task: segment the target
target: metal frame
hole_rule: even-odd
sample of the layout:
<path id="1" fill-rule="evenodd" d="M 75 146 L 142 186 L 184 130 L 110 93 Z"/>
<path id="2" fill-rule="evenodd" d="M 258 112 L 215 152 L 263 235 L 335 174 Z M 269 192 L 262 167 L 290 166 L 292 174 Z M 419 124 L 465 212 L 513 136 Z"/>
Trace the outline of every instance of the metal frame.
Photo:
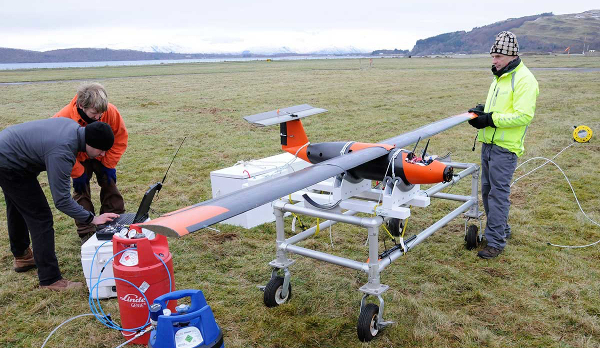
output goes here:
<path id="1" fill-rule="evenodd" d="M 382 295 L 390 287 L 380 283 L 380 273 L 394 261 L 430 236 L 463 212 L 467 223 L 471 219 L 480 219 L 482 214 L 479 210 L 478 197 L 479 166 L 471 163 L 446 163 L 451 166 L 463 170 L 454 176 L 451 182 L 437 184 L 424 191 L 417 185 L 409 188 L 400 186 L 399 182 L 394 182 L 392 187 L 385 187 L 381 189 L 371 189 L 371 183 L 351 184 L 347 182 L 340 183 L 339 178 L 329 182 L 320 183 L 304 191 L 297 192 L 291 195 L 290 200 L 299 202 L 295 204 L 281 200 L 273 202 L 274 213 L 276 218 L 276 258 L 268 264 L 273 268 L 272 277 L 282 270 L 284 274 L 284 284 L 281 297 L 286 297 L 291 276 L 289 268 L 295 261 L 288 258 L 288 253 L 295 254 L 365 272 L 369 281 L 358 289 L 364 294 L 360 305 L 362 309 L 370 295 L 379 299 L 379 308 L 377 328 L 381 329 L 394 322 L 384 320 L 384 301 Z M 296 245 L 297 243 L 310 237 L 316 233 L 317 226 L 312 227 L 289 238 L 285 238 L 284 215 L 289 212 L 325 219 L 318 227 L 323 229 L 340 222 L 367 228 L 368 262 L 361 262 Z M 401 243 L 404 247 L 396 250 L 379 261 L 379 228 L 387 218 L 407 218 L 410 214 L 410 205 L 423 207 L 428 206 L 430 198 L 453 200 L 464 203 L 421 232 Z M 473 176 L 470 195 L 447 194 L 439 192 L 469 175 Z M 333 197 L 341 199 L 340 204 L 330 210 L 319 209 L 304 201 L 301 196 L 306 193 L 317 203 L 324 204 Z M 359 212 L 376 214 L 372 217 L 361 217 L 353 216 Z M 331 191 L 331 195 L 317 194 L 314 190 Z M 359 185 L 364 190 L 356 190 Z M 481 228 L 479 234 L 481 239 Z"/>

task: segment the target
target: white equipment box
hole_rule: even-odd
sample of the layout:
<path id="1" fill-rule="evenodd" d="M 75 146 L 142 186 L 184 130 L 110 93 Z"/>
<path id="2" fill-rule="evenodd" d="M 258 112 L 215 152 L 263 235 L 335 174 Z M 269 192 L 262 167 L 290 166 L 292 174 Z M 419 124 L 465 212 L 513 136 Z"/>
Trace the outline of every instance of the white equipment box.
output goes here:
<path id="1" fill-rule="evenodd" d="M 99 274 L 104 266 L 105 268 L 101 275 L 101 279 L 111 278 L 115 276 L 113 274 L 112 259 L 107 265 L 106 263 L 113 255 L 113 246 L 112 241 L 99 241 L 94 233 L 81 247 L 81 262 L 89 291 L 97 283 Z M 115 279 L 101 281 L 98 285 L 97 290 L 95 288 L 92 294 L 94 299 L 101 299 L 117 297 Z M 92 258 L 96 255 L 92 266 Z M 92 272 L 90 279 L 90 268 Z"/>
<path id="2" fill-rule="evenodd" d="M 299 170 L 311 166 L 311 164 L 288 153 L 285 153 L 257 160 L 240 163 L 230 167 L 214 171 L 210 173 L 213 199 L 217 197 L 248 187 L 256 185 Z M 224 223 L 243 227 L 248 229 L 265 223 L 275 221 L 272 204 L 268 203 L 247 212 L 226 220 L 222 222 Z"/>

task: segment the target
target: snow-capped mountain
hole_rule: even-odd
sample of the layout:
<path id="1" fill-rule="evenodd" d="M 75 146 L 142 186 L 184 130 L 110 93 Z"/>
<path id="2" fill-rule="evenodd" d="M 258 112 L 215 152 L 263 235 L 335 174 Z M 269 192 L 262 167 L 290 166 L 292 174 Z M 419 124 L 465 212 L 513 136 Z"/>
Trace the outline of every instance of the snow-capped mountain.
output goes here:
<path id="1" fill-rule="evenodd" d="M 352 46 L 342 47 L 338 47 L 334 46 L 334 47 L 327 48 L 312 52 L 310 53 L 312 54 L 327 55 L 325 54 L 341 55 L 348 54 L 352 54 L 371 53 L 364 50 L 362 50 Z"/>

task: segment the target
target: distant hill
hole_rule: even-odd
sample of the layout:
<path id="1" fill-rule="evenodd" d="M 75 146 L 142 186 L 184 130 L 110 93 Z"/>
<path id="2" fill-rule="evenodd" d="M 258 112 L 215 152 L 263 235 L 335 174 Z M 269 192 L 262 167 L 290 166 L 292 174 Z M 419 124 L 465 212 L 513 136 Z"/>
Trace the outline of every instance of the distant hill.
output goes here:
<path id="1" fill-rule="evenodd" d="M 373 55 L 408 55 L 410 52 L 410 50 L 402 50 L 395 49 L 391 50 L 376 50 L 371 53 Z"/>
<path id="2" fill-rule="evenodd" d="M 462 53 L 467 54 L 488 53 L 496 33 L 507 30 L 516 33 L 521 52 L 563 52 L 568 46 L 572 52 L 583 52 L 585 44 L 585 50 L 600 50 L 600 10 L 591 10 L 577 14 L 555 15 L 549 13 L 510 19 L 484 26 L 475 28 L 468 32 L 460 31 L 443 34 L 417 41 L 411 52 L 412 55 L 420 55 Z"/>
<path id="3" fill-rule="evenodd" d="M 56 62 L 78 62 L 101 61 L 123 61 L 146 60 L 179 59 L 197 59 L 222 57 L 227 55 L 207 54 L 186 54 L 174 53 L 152 52 L 146 52 L 131 50 L 115 50 L 104 48 L 77 48 L 53 50 L 44 52 L 7 48 L 0 48 L 0 63 L 33 63 Z M 236 57 L 232 54 L 231 57 Z"/>
<path id="4" fill-rule="evenodd" d="M 0 47 L 0 63 L 37 63 L 60 62 L 80 62 L 103 61 L 127 61 L 150 60 L 169 60 L 192 59 L 218 59 L 238 58 L 242 57 L 246 58 L 253 57 L 260 58 L 267 57 L 298 56 L 303 55 L 291 51 L 285 47 L 277 52 L 270 53 L 250 51 L 246 51 L 236 54 L 187 53 L 161 52 L 153 47 L 154 52 L 147 52 L 135 50 L 116 50 L 105 48 L 81 48 L 61 49 L 41 52 L 37 51 L 25 50 Z M 312 53 L 309 55 L 317 56 L 321 55 L 325 56 L 334 55 L 364 55 L 365 53 L 353 48 L 334 48 Z"/>

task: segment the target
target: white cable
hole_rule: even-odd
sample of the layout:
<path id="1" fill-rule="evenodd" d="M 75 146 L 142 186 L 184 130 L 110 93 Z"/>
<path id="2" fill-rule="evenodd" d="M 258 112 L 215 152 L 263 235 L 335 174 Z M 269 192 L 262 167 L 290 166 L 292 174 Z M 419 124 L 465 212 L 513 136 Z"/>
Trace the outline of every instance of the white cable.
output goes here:
<path id="1" fill-rule="evenodd" d="M 395 161 L 399 153 L 400 154 L 402 150 L 403 149 L 398 149 L 397 152 L 396 150 L 392 156 L 391 162 L 392 164 L 392 177 L 395 178 Z M 386 173 L 387 175 L 387 172 Z"/>
<path id="2" fill-rule="evenodd" d="M 393 157 L 388 163 L 388 167 L 387 165 L 386 171 L 383 178 L 381 182 L 382 186 L 382 188 L 378 198 L 377 204 L 378 206 L 381 202 L 385 188 L 385 180 L 387 176 L 387 174 L 392 163 L 395 159 L 395 156 L 393 156 Z M 399 149 L 397 152 L 400 151 Z M 393 177 L 392 180 L 394 179 Z"/>
<path id="3" fill-rule="evenodd" d="M 346 143 L 340 151 L 340 156 L 342 156 L 346 154 L 347 153 L 345 153 L 347 149 L 350 145 L 354 143 L 353 141 L 350 141 Z"/>
<path id="4" fill-rule="evenodd" d="M 132 338 L 118 346 L 115 348 L 120 348 L 125 346 L 127 344 L 143 335 L 152 329 L 152 327 L 150 326 L 143 331 L 142 331 L 137 334 Z"/>
<path id="5" fill-rule="evenodd" d="M 520 177 L 511 184 L 511 186 L 518 180 L 527 175 L 540 168 L 546 164 L 551 163 L 556 166 L 565 178 L 570 187 L 575 198 L 577 204 L 580 210 L 587 219 L 593 224 L 600 227 L 600 224 L 595 221 L 591 218 L 584 212 L 573 187 L 570 181 L 563 170 L 561 169 L 559 165 L 555 163 L 552 159 L 550 159 L 543 157 L 535 157 L 526 161 L 518 167 L 532 160 L 537 159 L 542 159 L 547 161 L 544 164 L 538 167 L 524 175 Z M 554 244 L 549 242 L 547 244 L 552 246 L 564 248 L 583 248 L 595 245 L 600 243 L 600 240 L 596 241 L 596 242 L 584 245 L 577 245 L 573 246 L 563 245 Z M 563 151 L 574 144 L 571 144 L 556 155 L 552 158 L 554 158 Z"/>
<path id="6" fill-rule="evenodd" d="M 329 232 L 331 247 L 334 248 L 334 246 L 332 236 L 332 225 L 330 225 L 329 228 Z"/>
<path id="7" fill-rule="evenodd" d="M 334 247 L 332 235 L 332 225 L 330 225 L 329 228 L 330 243 L 333 250 Z M 328 199 L 328 203 L 332 204 L 331 203 L 333 195 L 333 191 L 332 189 L 330 193 L 329 191 Z M 340 186 L 340 192 L 343 185 L 343 180 Z"/>
<path id="8" fill-rule="evenodd" d="M 298 154 L 302 148 L 306 147 L 311 144 L 309 143 L 311 142 L 307 142 L 307 143 L 301 146 L 296 152 L 294 156 L 295 156 L 293 160 L 288 161 L 287 165 L 288 164 L 291 164 L 298 156 Z"/>
<path id="9" fill-rule="evenodd" d="M 383 197 L 383 193 L 386 188 L 386 185 L 385 180 L 387 176 L 387 174 L 392 163 L 393 162 L 394 162 L 397 155 L 402 149 L 398 149 L 389 161 L 383 178 L 381 182 L 382 187 L 379 194 L 377 203 L 376 207 L 380 205 Z M 366 246 L 368 243 L 368 235 L 364 245 Z M 392 167 L 392 171 L 394 170 Z M 392 180 L 394 179 L 392 176 Z"/>
<path id="10" fill-rule="evenodd" d="M 403 236 L 400 236 L 400 239 L 399 239 L 402 250 L 402 255 L 406 254 L 406 247 L 404 241 Z"/>
<path id="11" fill-rule="evenodd" d="M 75 319 L 86 316 L 94 316 L 96 315 L 89 313 L 85 313 L 87 314 L 83 314 L 75 316 L 66 320 L 55 328 L 47 337 L 43 344 L 42 344 L 41 348 L 44 348 L 46 344 L 50 338 L 60 327 L 69 322 Z"/>
<path id="12" fill-rule="evenodd" d="M 551 161 L 549 160 L 548 159 L 545 163 L 537 167 L 525 174 L 519 177 L 513 181 L 510 185 L 511 188 L 518 180 L 519 180 L 524 177 L 541 168 Z M 551 160 L 553 160 L 564 151 L 570 147 L 576 144 L 577 143 L 572 143 L 563 149 L 554 156 Z M 531 158 L 517 166 L 515 169 L 515 171 L 519 169 L 521 166 L 536 158 Z M 540 157 L 535 157 L 538 158 Z"/>
<path id="13" fill-rule="evenodd" d="M 294 155 L 294 158 L 283 164 L 279 166 L 275 166 L 275 170 L 271 173 L 267 175 L 264 177 L 269 178 L 278 174 L 281 173 L 284 168 L 289 167 L 293 173 L 295 170 L 292 164 L 298 157 L 299 152 L 305 147 L 306 147 L 311 144 L 309 143 L 311 142 L 307 142 L 298 149 Z"/>

